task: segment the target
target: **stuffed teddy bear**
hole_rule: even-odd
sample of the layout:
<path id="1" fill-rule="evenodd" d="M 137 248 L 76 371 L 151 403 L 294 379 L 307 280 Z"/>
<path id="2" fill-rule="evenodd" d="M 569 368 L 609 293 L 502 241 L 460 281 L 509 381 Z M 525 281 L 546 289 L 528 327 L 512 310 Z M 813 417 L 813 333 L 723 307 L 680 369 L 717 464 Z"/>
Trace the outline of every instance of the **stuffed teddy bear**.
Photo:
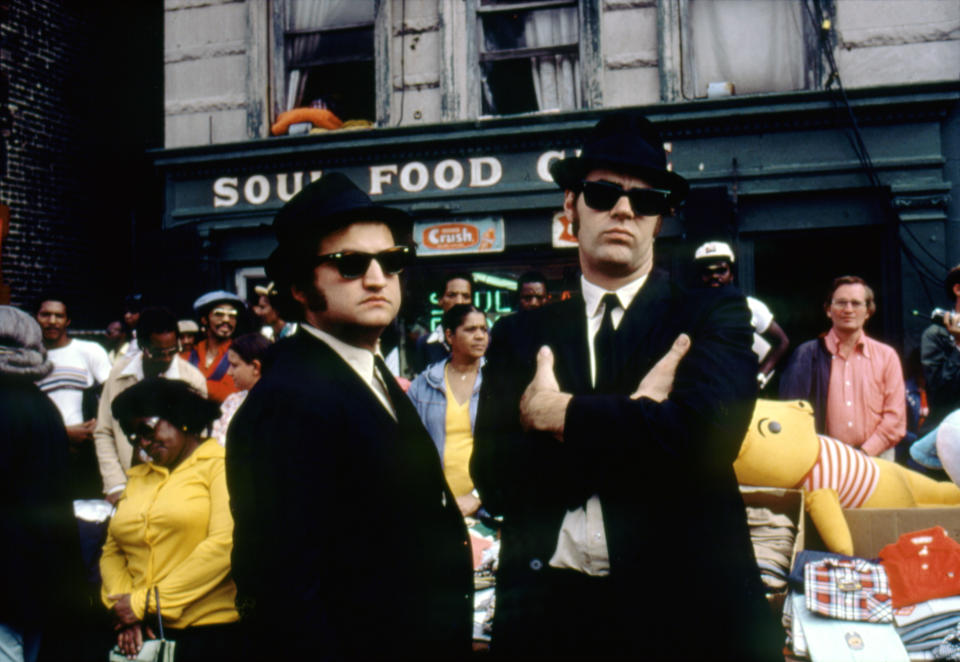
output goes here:
<path id="1" fill-rule="evenodd" d="M 812 406 L 804 401 L 773 401 L 760 399 L 757 403 L 750 426 L 734 465 L 739 484 L 803 489 L 807 509 L 824 543 L 831 552 L 853 555 L 852 537 L 843 514 L 843 508 L 900 508 L 960 504 L 960 487 L 950 482 L 938 482 L 893 462 L 870 456 L 837 440 L 816 433 Z"/>

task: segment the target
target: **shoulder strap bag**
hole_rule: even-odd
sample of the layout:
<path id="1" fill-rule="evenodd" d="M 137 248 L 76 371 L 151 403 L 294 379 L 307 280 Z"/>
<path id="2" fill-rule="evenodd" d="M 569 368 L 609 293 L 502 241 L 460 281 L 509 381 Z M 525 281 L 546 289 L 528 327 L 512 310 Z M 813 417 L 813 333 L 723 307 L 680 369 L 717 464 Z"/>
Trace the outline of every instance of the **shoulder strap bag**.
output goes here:
<path id="1" fill-rule="evenodd" d="M 108 655 L 108 662 L 174 662 L 175 646 L 176 642 L 172 640 L 166 640 L 164 634 L 158 588 L 154 587 L 154 594 L 157 610 L 158 639 L 144 640 L 141 650 L 135 658 L 130 659 L 120 651 L 119 646 L 114 646 Z M 148 590 L 144 609 L 145 615 L 148 609 L 150 593 Z"/>

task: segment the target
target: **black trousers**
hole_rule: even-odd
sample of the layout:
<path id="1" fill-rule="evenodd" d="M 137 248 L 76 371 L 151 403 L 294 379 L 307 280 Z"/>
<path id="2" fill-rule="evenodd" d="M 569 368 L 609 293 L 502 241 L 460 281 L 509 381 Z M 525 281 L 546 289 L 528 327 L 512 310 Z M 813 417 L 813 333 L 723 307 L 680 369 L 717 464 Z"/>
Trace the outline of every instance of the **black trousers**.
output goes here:
<path id="1" fill-rule="evenodd" d="M 177 642 L 175 659 L 179 662 L 234 662 L 253 658 L 246 656 L 241 639 L 242 633 L 239 623 L 196 626 L 181 629 L 165 628 L 164 636 Z"/>

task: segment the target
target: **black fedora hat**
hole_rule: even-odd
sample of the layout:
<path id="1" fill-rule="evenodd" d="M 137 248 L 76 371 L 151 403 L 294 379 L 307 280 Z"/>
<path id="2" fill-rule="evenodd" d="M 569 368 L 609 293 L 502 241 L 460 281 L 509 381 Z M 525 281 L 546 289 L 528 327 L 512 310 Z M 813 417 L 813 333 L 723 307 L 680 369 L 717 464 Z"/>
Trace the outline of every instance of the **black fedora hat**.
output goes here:
<path id="1" fill-rule="evenodd" d="M 402 210 L 374 204 L 368 195 L 359 188 L 344 174 L 332 171 L 306 186 L 282 207 L 274 218 L 273 229 L 278 242 L 282 246 L 300 242 L 307 238 L 321 238 L 356 221 L 380 221 L 390 226 L 396 237 L 407 233 L 411 222 L 409 215 Z"/>
<path id="2" fill-rule="evenodd" d="M 603 119 L 586 135 L 580 155 L 551 162 L 549 169 L 554 181 L 564 190 L 578 190 L 584 178 L 591 170 L 603 168 L 640 178 L 652 187 L 671 191 L 667 201 L 671 205 L 677 205 L 685 198 L 689 190 L 689 184 L 684 178 L 667 169 L 665 152 L 659 132 L 647 118 L 636 112 L 620 112 Z"/>
<path id="3" fill-rule="evenodd" d="M 402 210 L 374 204 L 371 199 L 344 174 L 332 171 L 305 187 L 283 206 L 274 218 L 273 229 L 279 246 L 268 257 L 265 267 L 267 277 L 276 283 L 277 289 L 274 305 L 284 319 L 298 319 L 301 307 L 293 300 L 289 290 L 296 273 L 304 261 L 316 255 L 319 240 L 355 222 L 366 221 L 379 221 L 389 226 L 398 244 L 409 235 L 412 223 L 410 216 Z"/>

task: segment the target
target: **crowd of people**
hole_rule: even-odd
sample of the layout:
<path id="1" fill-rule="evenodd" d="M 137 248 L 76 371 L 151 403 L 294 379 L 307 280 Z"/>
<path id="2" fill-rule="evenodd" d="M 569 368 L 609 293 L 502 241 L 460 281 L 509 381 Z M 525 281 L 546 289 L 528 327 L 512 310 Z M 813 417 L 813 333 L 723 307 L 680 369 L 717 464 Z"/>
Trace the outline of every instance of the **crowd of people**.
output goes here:
<path id="1" fill-rule="evenodd" d="M 441 324 L 411 344 L 412 383 L 399 375 L 397 356 L 382 352 L 381 335 L 393 324 L 401 304 L 400 274 L 414 259 L 407 213 L 376 204 L 343 174 L 327 173 L 283 206 L 273 224 L 278 244 L 252 302 L 220 289 L 197 297 L 190 320 L 130 295 L 122 319 L 109 323 L 103 344 L 70 337 L 71 302 L 59 293 L 44 293 L 31 312 L 0 305 L 0 568 L 0 660 L 85 659 L 85 650 L 51 620 L 74 607 L 62 594 L 83 590 L 70 574 L 92 564 L 103 619 L 75 620 L 82 627 L 95 622 L 121 655 L 134 656 L 164 628 L 180 661 L 314 656 L 323 659 L 464 659 L 472 656 L 473 564 L 464 518 L 481 518 L 499 529 L 501 544 L 491 654 L 509 659 L 781 659 L 782 633 L 764 597 L 733 467 L 757 398 L 779 368 L 779 397 L 811 402 L 818 431 L 863 451 L 960 477 L 960 424 L 949 417 L 960 405 L 960 266 L 945 281 L 955 306 L 922 334 L 921 356 L 928 411 L 910 399 L 897 351 L 864 333 L 877 305 L 870 286 L 857 276 L 837 276 L 823 304 L 828 330 L 787 354 L 791 342 L 766 305 L 734 286 L 736 256 L 728 241 L 718 237 L 691 250 L 692 288 L 654 266 L 654 243 L 664 216 L 684 200 L 689 184 L 667 168 L 657 129 L 640 115 L 625 112 L 605 119 L 587 136 L 582 151 L 550 166 L 579 242 L 580 294 L 552 302 L 546 276 L 530 271 L 517 279 L 517 312 L 491 324 L 475 303 L 471 273 L 448 273 L 437 288 Z M 70 502 L 101 498 L 115 508 L 90 559 L 83 555 Z M 690 637 L 691 600 L 703 617 Z"/>

